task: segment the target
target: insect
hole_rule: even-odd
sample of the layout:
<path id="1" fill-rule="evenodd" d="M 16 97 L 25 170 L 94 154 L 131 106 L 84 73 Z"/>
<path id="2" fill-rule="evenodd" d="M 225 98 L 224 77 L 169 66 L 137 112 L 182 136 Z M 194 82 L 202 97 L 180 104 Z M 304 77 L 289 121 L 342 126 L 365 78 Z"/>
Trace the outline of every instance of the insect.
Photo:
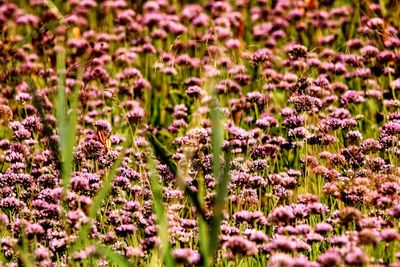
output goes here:
<path id="1" fill-rule="evenodd" d="M 103 155 L 106 155 L 107 153 L 111 148 L 111 141 L 108 135 L 103 130 L 99 130 L 97 131 L 97 135 L 99 139 L 99 140 L 103 145 Z"/>

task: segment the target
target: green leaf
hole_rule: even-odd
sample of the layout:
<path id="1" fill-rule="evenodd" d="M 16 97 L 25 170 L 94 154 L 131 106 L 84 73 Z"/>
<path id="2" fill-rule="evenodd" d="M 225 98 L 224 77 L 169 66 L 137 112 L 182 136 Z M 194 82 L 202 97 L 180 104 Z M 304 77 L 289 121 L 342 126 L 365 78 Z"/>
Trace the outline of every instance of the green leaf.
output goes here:
<path id="1" fill-rule="evenodd" d="M 167 267 L 171 267 L 175 266 L 175 261 L 173 257 L 170 245 L 168 233 L 168 223 L 165 214 L 164 206 L 162 200 L 163 193 L 162 188 L 159 183 L 158 176 L 155 164 L 153 160 L 149 156 L 149 158 L 150 183 L 153 197 L 154 205 L 154 211 L 157 217 L 157 223 L 159 227 L 158 235 L 159 235 L 161 242 L 161 255 L 164 262 Z"/>

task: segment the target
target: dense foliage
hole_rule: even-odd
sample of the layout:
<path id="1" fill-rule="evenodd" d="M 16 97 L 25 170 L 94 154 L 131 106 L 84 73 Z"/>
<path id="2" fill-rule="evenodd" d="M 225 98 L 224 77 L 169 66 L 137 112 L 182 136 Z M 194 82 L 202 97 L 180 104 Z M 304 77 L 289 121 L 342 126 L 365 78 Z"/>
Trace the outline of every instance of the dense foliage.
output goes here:
<path id="1" fill-rule="evenodd" d="M 281 266 L 400 266 L 400 165 L 400 94 L 399 5 L 398 1 L 292 0 L 181 1 L 77 0 L 0 0 L 0 260 L 4 266 Z"/>

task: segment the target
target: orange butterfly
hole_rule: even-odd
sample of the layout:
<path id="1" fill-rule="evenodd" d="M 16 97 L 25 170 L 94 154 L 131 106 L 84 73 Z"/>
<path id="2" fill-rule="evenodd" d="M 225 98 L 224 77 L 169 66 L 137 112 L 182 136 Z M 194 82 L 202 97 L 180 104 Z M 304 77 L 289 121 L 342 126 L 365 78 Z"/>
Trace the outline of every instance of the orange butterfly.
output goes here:
<path id="1" fill-rule="evenodd" d="M 109 150 L 110 150 L 111 146 L 111 141 L 108 135 L 102 130 L 98 130 L 97 133 L 97 135 L 100 141 L 103 145 L 103 155 L 106 155 Z"/>

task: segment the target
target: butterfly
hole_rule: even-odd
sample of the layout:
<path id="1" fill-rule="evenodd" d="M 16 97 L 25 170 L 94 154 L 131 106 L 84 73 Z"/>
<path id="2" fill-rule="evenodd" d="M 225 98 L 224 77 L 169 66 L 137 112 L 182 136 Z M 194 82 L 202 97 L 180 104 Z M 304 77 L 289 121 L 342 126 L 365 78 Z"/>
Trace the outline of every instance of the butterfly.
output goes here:
<path id="1" fill-rule="evenodd" d="M 103 155 L 106 155 L 107 153 L 111 148 L 111 141 L 108 135 L 103 130 L 99 130 L 97 131 L 97 135 L 99 139 L 99 140 L 103 145 Z"/>

